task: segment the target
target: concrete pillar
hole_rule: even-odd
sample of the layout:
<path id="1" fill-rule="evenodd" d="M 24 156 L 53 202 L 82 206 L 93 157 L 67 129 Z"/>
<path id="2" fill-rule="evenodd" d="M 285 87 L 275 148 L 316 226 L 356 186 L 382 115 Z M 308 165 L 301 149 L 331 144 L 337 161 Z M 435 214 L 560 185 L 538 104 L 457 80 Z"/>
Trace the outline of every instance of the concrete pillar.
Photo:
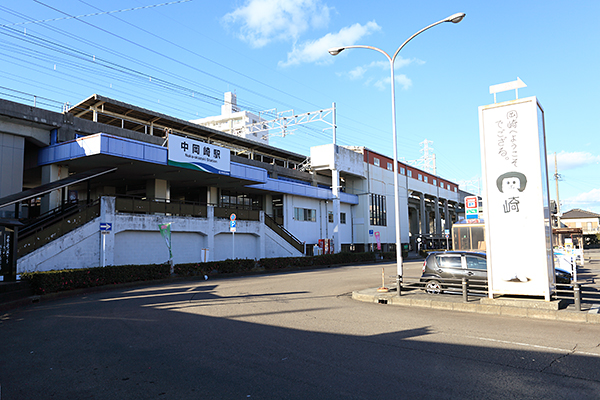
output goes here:
<path id="1" fill-rule="evenodd" d="M 442 233 L 439 202 L 439 197 L 436 196 L 434 199 L 435 205 L 435 234 L 437 235 L 441 235 Z"/>
<path id="2" fill-rule="evenodd" d="M 68 167 L 55 164 L 42 166 L 42 184 L 49 183 L 68 177 L 69 171 Z M 62 198 L 61 191 L 64 189 L 58 189 L 44 196 L 41 203 L 41 212 L 44 213 L 57 207 L 60 206 Z"/>
<path id="3" fill-rule="evenodd" d="M 273 204 L 272 195 L 270 194 L 265 194 L 263 198 L 264 200 L 263 208 L 266 214 L 271 215 L 269 216 L 274 216 L 273 211 Z"/>
<path id="4" fill-rule="evenodd" d="M 428 232 L 428 221 L 425 204 L 425 197 L 423 193 L 419 193 L 420 203 L 420 207 L 419 211 L 420 217 L 420 234 L 427 234 Z"/>
<path id="5" fill-rule="evenodd" d="M 23 179 L 24 157 L 24 137 L 1 133 L 0 134 L 0 197 L 3 197 L 20 192 L 22 191 Z M 15 210 L 14 205 L 0 209 L 0 218 L 10 218 L 14 217 Z"/>
<path id="6" fill-rule="evenodd" d="M 339 184 L 339 171 L 333 168 L 332 173 L 332 182 L 333 204 L 333 232 L 332 236 L 334 243 L 334 253 L 337 253 L 341 252 L 341 236 L 339 231 L 340 219 L 340 209 Z"/>
<path id="7" fill-rule="evenodd" d="M 451 228 L 451 224 L 449 208 L 449 203 L 447 199 L 444 199 L 443 204 L 444 202 L 444 214 L 445 224 L 444 229 L 450 230 L 449 229 Z"/>
<path id="8" fill-rule="evenodd" d="M 265 220 L 265 213 L 266 212 L 262 211 L 259 214 L 260 221 L 259 230 L 259 259 L 265 258 L 266 254 L 266 234 L 265 227 L 266 229 Z"/>
<path id="9" fill-rule="evenodd" d="M 170 200 L 170 192 L 169 183 L 167 180 L 159 179 L 153 179 L 146 182 L 146 196 L 149 198 L 159 199 L 163 199 Z"/>
<path id="10" fill-rule="evenodd" d="M 211 187 L 207 188 L 207 198 L 206 200 L 209 205 L 217 206 L 219 204 L 218 193 L 218 188 L 216 187 Z"/>
<path id="11" fill-rule="evenodd" d="M 208 228 L 207 231 L 207 247 L 209 250 L 209 254 L 208 261 L 215 261 L 215 237 L 216 231 L 215 233 L 214 212 L 214 206 L 208 206 L 207 209 Z"/>
<path id="12" fill-rule="evenodd" d="M 114 265 L 114 258 L 115 236 L 118 230 L 118 226 L 115 225 L 115 209 L 116 197 L 102 196 L 100 203 L 100 223 L 109 223 L 112 227 L 110 233 L 102 233 L 98 225 L 98 230 L 100 250 L 99 266 L 105 266 Z"/>

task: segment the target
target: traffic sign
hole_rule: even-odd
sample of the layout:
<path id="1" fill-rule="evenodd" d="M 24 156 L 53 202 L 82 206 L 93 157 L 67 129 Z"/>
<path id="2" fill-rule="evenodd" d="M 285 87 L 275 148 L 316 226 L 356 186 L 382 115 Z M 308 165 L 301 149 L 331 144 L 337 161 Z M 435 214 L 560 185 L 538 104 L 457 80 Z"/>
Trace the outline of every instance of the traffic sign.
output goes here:
<path id="1" fill-rule="evenodd" d="M 235 232 L 236 230 L 236 223 L 235 219 L 232 219 L 230 222 L 230 230 L 231 232 Z M 231 214 L 234 215 L 236 214 Z"/>
<path id="2" fill-rule="evenodd" d="M 112 223 L 101 222 L 100 225 L 100 231 L 104 231 L 109 232 L 112 230 Z"/>
<path id="3" fill-rule="evenodd" d="M 236 214 L 234 213 L 233 212 L 230 216 L 230 220 L 233 221 L 237 220 L 236 219 Z"/>

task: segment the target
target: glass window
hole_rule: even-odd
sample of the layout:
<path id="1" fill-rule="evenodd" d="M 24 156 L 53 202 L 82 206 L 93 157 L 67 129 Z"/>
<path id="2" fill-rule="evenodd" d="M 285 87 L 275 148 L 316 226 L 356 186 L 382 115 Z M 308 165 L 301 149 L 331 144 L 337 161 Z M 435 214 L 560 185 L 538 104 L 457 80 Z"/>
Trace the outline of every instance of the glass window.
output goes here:
<path id="1" fill-rule="evenodd" d="M 410 170 L 407 171 L 407 176 L 410 177 L 412 177 L 412 171 Z"/>
<path id="2" fill-rule="evenodd" d="M 426 182 L 428 182 L 428 177 L 426 176 L 424 176 L 424 182 L 428 183 Z"/>
<path id="3" fill-rule="evenodd" d="M 455 255 L 457 256 L 442 256 L 438 257 L 438 262 L 441 268 L 456 268 L 460 269 L 462 268 L 460 255 Z"/>
<path id="4" fill-rule="evenodd" d="M 382 195 L 370 194 L 370 224 L 373 225 L 383 226 L 387 226 L 386 219 L 386 197 Z"/>
<path id="5" fill-rule="evenodd" d="M 435 179 L 434 178 L 432 184 L 435 185 L 437 184 L 437 180 Z"/>
<path id="6" fill-rule="evenodd" d="M 481 257 L 471 256 L 466 256 L 466 260 L 467 266 L 468 269 L 487 270 L 487 266 L 486 259 Z"/>
<path id="7" fill-rule="evenodd" d="M 418 180 L 422 180 L 422 174 L 418 174 Z"/>
<path id="8" fill-rule="evenodd" d="M 329 211 L 331 212 L 328 212 L 328 221 L 329 223 L 333 223 L 334 221 L 334 217 L 333 212 Z"/>
<path id="9" fill-rule="evenodd" d="M 374 158 L 374 165 L 376 166 L 380 166 L 380 160 L 378 158 Z"/>
<path id="10" fill-rule="evenodd" d="M 404 175 L 405 173 L 405 168 L 401 167 L 400 169 L 400 173 Z"/>
<path id="11" fill-rule="evenodd" d="M 389 163 L 388 161 L 387 165 L 387 169 L 391 171 L 392 169 L 392 163 Z"/>
<path id="12" fill-rule="evenodd" d="M 346 224 L 346 214 L 344 213 L 340 213 L 340 223 L 342 224 Z"/>
<path id="13" fill-rule="evenodd" d="M 294 218 L 298 221 L 308 221 L 315 222 L 316 220 L 316 210 L 314 209 L 294 208 Z"/>

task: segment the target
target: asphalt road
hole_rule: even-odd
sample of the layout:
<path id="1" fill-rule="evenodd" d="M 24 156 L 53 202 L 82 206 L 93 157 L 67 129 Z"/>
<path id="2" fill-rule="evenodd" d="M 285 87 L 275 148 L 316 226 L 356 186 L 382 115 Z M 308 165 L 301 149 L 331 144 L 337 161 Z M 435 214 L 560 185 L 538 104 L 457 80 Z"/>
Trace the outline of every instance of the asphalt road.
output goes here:
<path id="1" fill-rule="evenodd" d="M 351 291 L 380 285 L 382 264 L 203 281 L 182 281 L 98 293 L 45 302 L 12 311 L 0 317 L 0 373 L 1 399 L 355 399 L 428 398 L 443 399 L 598 399 L 600 395 L 600 325 L 567 323 L 364 303 L 350 299 Z M 388 265 L 385 274 L 394 275 L 393 265 Z M 420 269 L 420 262 L 406 267 Z"/>

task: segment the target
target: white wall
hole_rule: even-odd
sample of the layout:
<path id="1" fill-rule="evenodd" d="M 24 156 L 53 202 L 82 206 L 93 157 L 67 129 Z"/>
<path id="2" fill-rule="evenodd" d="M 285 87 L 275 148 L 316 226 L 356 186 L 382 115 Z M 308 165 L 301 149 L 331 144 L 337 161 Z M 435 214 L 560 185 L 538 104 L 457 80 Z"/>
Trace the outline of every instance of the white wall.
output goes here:
<path id="1" fill-rule="evenodd" d="M 260 221 L 237 221 L 237 230 L 235 236 L 235 255 L 229 225 L 229 220 L 213 218 L 213 208 L 208 206 L 208 218 L 198 218 L 140 214 L 116 213 L 114 209 L 114 197 L 103 197 L 101 203 L 101 216 L 55 240 L 18 260 L 16 269 L 19 274 L 24 272 L 97 267 L 102 265 L 102 237 L 105 241 L 105 265 L 156 264 L 168 261 L 169 257 L 168 249 L 159 229 L 159 224 L 171 222 L 173 260 L 175 264 L 201 262 L 202 249 L 209 248 L 209 261 L 242 258 L 258 259 L 268 257 L 302 256 L 303 255 L 290 245 L 264 224 L 263 213 Z M 98 229 L 101 222 L 113 224 L 111 234 L 102 235 Z"/>

